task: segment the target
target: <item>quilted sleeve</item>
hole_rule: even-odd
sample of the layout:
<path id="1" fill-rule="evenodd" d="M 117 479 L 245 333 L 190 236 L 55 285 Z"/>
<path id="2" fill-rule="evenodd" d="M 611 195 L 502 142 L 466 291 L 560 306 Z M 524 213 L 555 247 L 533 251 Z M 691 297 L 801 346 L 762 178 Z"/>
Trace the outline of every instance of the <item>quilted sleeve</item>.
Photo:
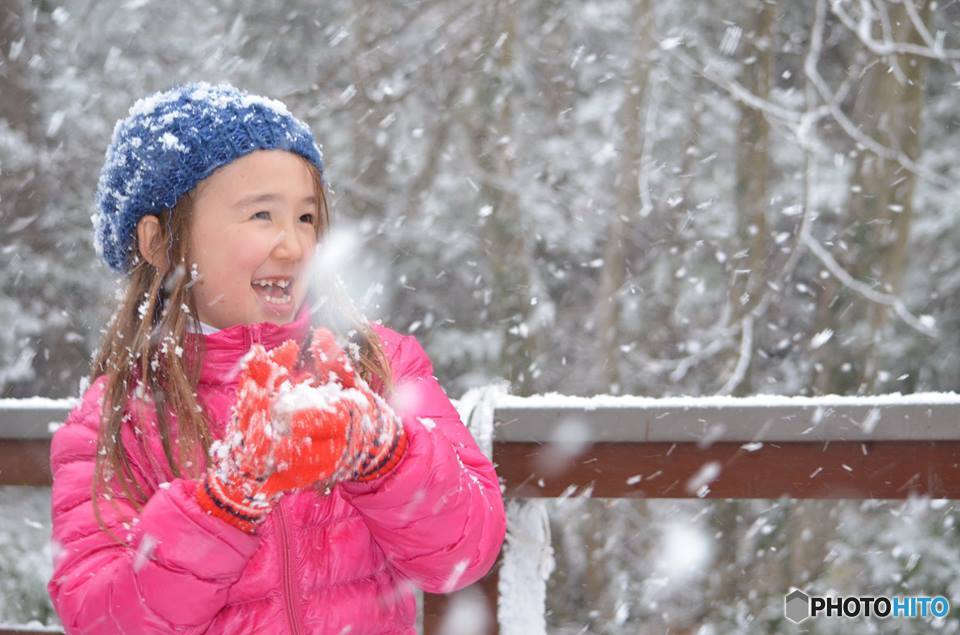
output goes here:
<path id="1" fill-rule="evenodd" d="M 341 494 L 360 511 L 375 539 L 395 568 L 427 592 L 442 593 L 452 592 L 475 582 L 488 572 L 499 553 L 505 535 L 505 514 L 499 482 L 492 463 L 481 451 L 434 375 L 432 365 L 425 351 L 413 336 L 404 336 L 391 360 L 397 389 L 392 404 L 402 418 L 404 429 L 409 436 L 407 450 L 395 470 L 371 482 L 345 482 L 340 484 Z"/>
<path id="2" fill-rule="evenodd" d="M 98 526 L 93 510 L 91 495 L 100 407 L 105 378 L 101 377 L 92 385 L 62 427 L 53 436 L 51 450 L 54 572 L 47 589 L 67 634 L 203 632 L 226 601 L 229 587 L 236 581 L 257 547 L 258 539 L 205 514 L 194 500 L 195 480 L 176 479 L 152 491 L 140 514 L 115 486 L 111 494 L 117 510 L 105 499 L 98 505 L 106 525 L 126 544 L 120 544 Z M 143 483 L 150 482 L 136 463 L 137 478 Z"/>

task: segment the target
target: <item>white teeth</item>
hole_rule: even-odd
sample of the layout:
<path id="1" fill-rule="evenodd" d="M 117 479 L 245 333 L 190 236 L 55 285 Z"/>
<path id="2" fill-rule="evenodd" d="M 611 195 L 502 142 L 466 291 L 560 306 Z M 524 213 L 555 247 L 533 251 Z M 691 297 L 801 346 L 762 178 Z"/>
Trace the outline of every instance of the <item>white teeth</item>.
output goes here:
<path id="1" fill-rule="evenodd" d="M 252 284 L 259 286 L 266 287 L 275 285 L 283 289 L 287 288 L 291 284 L 289 280 L 255 280 Z"/>
<path id="2" fill-rule="evenodd" d="M 274 298 L 273 296 L 264 296 L 264 299 L 268 302 L 276 304 L 288 304 L 291 300 L 291 296 L 285 294 L 278 298 Z"/>

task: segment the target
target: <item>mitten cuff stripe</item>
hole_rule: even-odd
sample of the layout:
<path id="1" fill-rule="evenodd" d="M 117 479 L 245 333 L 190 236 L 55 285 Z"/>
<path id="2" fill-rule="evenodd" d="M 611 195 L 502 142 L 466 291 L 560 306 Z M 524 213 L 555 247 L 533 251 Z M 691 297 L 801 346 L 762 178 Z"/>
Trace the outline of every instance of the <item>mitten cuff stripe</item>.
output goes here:
<path id="1" fill-rule="evenodd" d="M 201 507 L 211 515 L 221 519 L 225 522 L 248 533 L 255 533 L 257 525 L 253 520 L 243 515 L 238 514 L 212 494 L 206 479 L 203 479 L 203 487 L 198 487 L 196 491 L 196 497 Z"/>
<path id="2" fill-rule="evenodd" d="M 381 461 L 372 468 L 366 469 L 360 474 L 356 480 L 363 482 L 373 480 L 382 476 L 388 473 L 398 464 L 406 449 L 407 445 L 407 436 L 402 433 L 396 435 L 389 451 L 383 457 Z"/>

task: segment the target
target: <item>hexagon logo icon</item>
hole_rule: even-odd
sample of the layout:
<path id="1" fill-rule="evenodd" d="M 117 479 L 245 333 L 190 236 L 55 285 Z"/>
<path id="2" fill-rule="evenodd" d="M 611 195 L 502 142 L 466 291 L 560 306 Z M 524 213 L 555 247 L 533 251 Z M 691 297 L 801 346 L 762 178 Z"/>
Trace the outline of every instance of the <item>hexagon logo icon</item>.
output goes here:
<path id="1" fill-rule="evenodd" d="M 795 623 L 799 624 L 810 616 L 810 600 L 808 595 L 799 589 L 795 589 L 784 596 L 784 613 L 786 618 Z"/>

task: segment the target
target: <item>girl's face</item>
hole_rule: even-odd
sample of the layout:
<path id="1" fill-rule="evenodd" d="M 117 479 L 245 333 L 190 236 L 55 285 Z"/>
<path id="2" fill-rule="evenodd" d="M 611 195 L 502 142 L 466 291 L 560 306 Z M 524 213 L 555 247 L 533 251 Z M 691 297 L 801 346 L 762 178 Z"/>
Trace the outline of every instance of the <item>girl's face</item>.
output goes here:
<path id="1" fill-rule="evenodd" d="M 192 287 L 200 321 L 222 330 L 235 325 L 261 322 L 286 323 L 295 317 L 307 293 L 306 276 L 317 242 L 315 225 L 319 211 L 312 175 L 307 162 L 295 154 L 280 150 L 259 150 L 246 155 L 221 168 L 200 183 L 195 192 L 189 253 L 200 277 Z"/>

